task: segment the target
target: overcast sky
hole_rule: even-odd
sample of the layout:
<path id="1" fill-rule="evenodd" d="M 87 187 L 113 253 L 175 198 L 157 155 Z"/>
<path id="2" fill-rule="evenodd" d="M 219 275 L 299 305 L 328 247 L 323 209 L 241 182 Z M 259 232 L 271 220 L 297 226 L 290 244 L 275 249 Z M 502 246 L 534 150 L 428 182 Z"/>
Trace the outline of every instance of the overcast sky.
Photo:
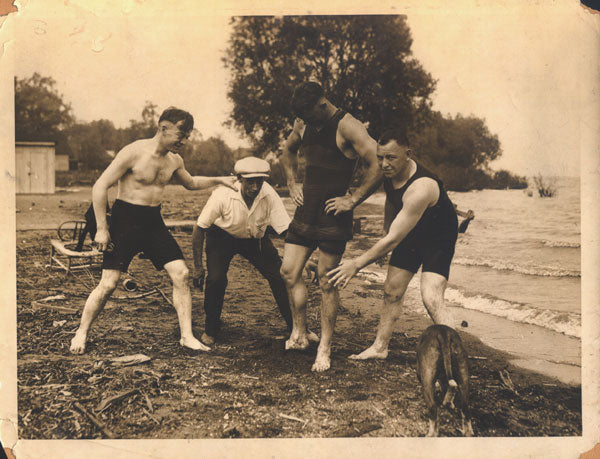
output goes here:
<path id="1" fill-rule="evenodd" d="M 55 78 L 59 90 L 72 105 L 75 116 L 81 120 L 110 119 L 118 126 L 126 126 L 130 118 L 139 118 L 146 99 L 156 103 L 160 110 L 174 104 L 187 109 L 195 116 L 196 126 L 203 136 L 221 135 L 231 147 L 246 145 L 244 140 L 222 125 L 232 107 L 226 97 L 228 74 L 221 61 L 229 35 L 229 16 L 250 11 L 226 9 L 216 12 L 190 8 L 183 0 L 167 10 L 159 0 L 111 0 L 97 3 L 69 0 L 22 1 L 17 20 L 16 75 L 23 78 L 36 72 Z M 494 167 L 528 175 L 536 174 L 577 175 L 579 171 L 579 118 L 586 94 L 580 94 L 579 73 L 590 49 L 590 24 L 581 8 L 566 1 L 563 6 L 548 8 L 477 9 L 477 14 L 457 7 L 446 13 L 437 9 L 412 8 L 406 11 L 413 38 L 413 54 L 438 82 L 433 98 L 435 108 L 446 114 L 472 114 L 485 119 L 491 131 L 499 136 L 504 154 Z"/>

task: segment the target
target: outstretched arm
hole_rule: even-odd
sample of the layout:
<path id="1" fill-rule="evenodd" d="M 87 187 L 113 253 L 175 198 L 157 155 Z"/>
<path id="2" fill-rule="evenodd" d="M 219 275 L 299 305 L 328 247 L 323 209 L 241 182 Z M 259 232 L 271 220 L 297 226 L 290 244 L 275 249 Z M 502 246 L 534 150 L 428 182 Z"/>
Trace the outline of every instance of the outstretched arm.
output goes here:
<path id="1" fill-rule="evenodd" d="M 382 173 L 379 166 L 376 155 L 377 145 L 376 141 L 370 136 L 362 123 L 353 117 L 347 117 L 342 120 L 339 125 L 340 132 L 347 144 L 351 145 L 366 165 L 367 169 L 361 185 L 350 195 L 330 199 L 326 203 L 326 212 L 333 212 L 335 216 L 342 212 L 350 211 L 361 203 L 371 195 L 380 185 L 382 181 Z"/>
<path id="2" fill-rule="evenodd" d="M 303 197 L 302 186 L 297 181 L 297 168 L 298 166 L 297 155 L 301 142 L 301 134 L 303 127 L 302 121 L 296 120 L 290 135 L 286 140 L 283 147 L 283 153 L 281 157 L 281 163 L 283 167 L 289 191 L 290 191 L 290 195 L 295 205 L 299 206 L 303 205 Z"/>
<path id="3" fill-rule="evenodd" d="M 388 234 L 380 240 L 362 255 L 354 259 L 342 262 L 338 267 L 327 273 L 335 287 L 345 287 L 349 280 L 357 274 L 359 270 L 386 254 L 400 243 L 416 225 L 427 208 L 438 200 L 439 192 L 435 182 L 430 179 L 419 179 L 412 184 L 406 192 L 403 199 L 403 207 L 391 224 Z"/>
<path id="4" fill-rule="evenodd" d="M 175 170 L 174 175 L 177 181 L 188 190 L 198 190 L 207 188 L 218 185 L 224 185 L 235 190 L 237 189 L 235 185 L 236 177 L 234 176 L 211 177 L 205 176 L 192 176 L 185 168 L 183 161 L 180 157 L 180 162 L 179 167 Z"/>

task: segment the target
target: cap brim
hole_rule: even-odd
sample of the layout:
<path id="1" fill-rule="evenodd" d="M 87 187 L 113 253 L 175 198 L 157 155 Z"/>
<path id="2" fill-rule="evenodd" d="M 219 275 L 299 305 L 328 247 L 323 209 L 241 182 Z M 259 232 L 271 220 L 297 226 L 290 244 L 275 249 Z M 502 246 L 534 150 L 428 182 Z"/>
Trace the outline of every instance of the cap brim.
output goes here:
<path id="1" fill-rule="evenodd" d="M 248 173 L 246 174 L 240 174 L 241 177 L 246 178 L 264 177 L 268 177 L 270 175 L 266 173 Z"/>

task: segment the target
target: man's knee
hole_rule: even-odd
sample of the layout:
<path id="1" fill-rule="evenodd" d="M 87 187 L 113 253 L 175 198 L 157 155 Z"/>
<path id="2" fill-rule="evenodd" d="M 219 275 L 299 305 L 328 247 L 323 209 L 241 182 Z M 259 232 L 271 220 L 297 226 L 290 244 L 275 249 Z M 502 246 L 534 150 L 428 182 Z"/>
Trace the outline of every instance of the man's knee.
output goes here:
<path id="1" fill-rule="evenodd" d="M 178 267 L 175 269 L 171 269 L 170 273 L 173 284 L 177 286 L 186 285 L 189 279 L 189 269 L 184 265 Z"/>
<path id="2" fill-rule="evenodd" d="M 400 303 L 403 299 L 404 295 L 406 291 L 406 287 L 402 286 L 395 285 L 387 280 L 384 284 L 384 299 L 386 303 Z"/>
<path id="3" fill-rule="evenodd" d="M 117 287 L 118 282 L 118 278 L 102 278 L 96 289 L 100 294 L 101 296 L 106 297 L 110 296 L 114 291 Z"/>
<path id="4" fill-rule="evenodd" d="M 444 302 L 443 289 L 431 287 L 431 286 L 424 287 L 422 286 L 421 290 L 421 294 L 423 302 L 426 307 L 436 307 L 443 306 Z"/>
<path id="5" fill-rule="evenodd" d="M 294 268 L 294 267 L 287 264 L 282 264 L 282 265 L 279 271 L 281 277 L 285 283 L 288 287 L 296 283 L 299 277 L 298 272 L 302 272 Z"/>

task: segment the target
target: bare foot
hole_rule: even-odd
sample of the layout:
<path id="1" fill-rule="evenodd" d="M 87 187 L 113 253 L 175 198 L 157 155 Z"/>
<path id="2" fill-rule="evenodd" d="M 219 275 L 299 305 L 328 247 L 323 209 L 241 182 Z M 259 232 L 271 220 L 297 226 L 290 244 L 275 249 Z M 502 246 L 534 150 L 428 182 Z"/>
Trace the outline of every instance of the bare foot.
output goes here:
<path id="1" fill-rule="evenodd" d="M 383 350 L 378 350 L 373 345 L 359 354 L 354 354 L 349 356 L 348 358 L 354 360 L 380 359 L 384 359 L 388 357 L 388 352 L 387 348 Z"/>
<path id="2" fill-rule="evenodd" d="M 215 339 L 211 336 L 206 334 L 207 333 L 203 333 L 201 337 L 201 342 L 209 346 L 214 344 L 215 343 Z"/>
<path id="3" fill-rule="evenodd" d="M 301 336 L 292 334 L 285 344 L 285 349 L 287 350 L 291 349 L 298 350 L 303 350 L 307 348 L 309 344 L 308 338 L 306 334 Z"/>
<path id="4" fill-rule="evenodd" d="M 315 333 L 309 330 L 308 329 L 307 338 L 309 342 L 317 342 L 317 344 L 320 340 L 319 336 Z"/>
<path id="5" fill-rule="evenodd" d="M 87 340 L 87 333 L 83 332 L 78 329 L 75 335 L 71 341 L 70 352 L 74 354 L 84 354 Z"/>
<path id="6" fill-rule="evenodd" d="M 200 341 L 195 338 L 196 337 L 191 336 L 191 337 L 180 338 L 180 345 L 187 348 L 194 350 L 198 350 L 207 352 L 211 350 L 211 348 L 207 346 L 206 346 Z"/>
<path id="7" fill-rule="evenodd" d="M 437 437 L 439 432 L 438 431 L 438 426 L 436 421 L 430 419 L 429 422 L 429 429 L 427 435 L 426 433 L 426 437 Z"/>
<path id="8" fill-rule="evenodd" d="M 319 372 L 327 371 L 330 367 L 330 355 L 326 352 L 322 352 L 318 351 L 317 356 L 314 363 L 312 367 L 312 371 Z"/>

